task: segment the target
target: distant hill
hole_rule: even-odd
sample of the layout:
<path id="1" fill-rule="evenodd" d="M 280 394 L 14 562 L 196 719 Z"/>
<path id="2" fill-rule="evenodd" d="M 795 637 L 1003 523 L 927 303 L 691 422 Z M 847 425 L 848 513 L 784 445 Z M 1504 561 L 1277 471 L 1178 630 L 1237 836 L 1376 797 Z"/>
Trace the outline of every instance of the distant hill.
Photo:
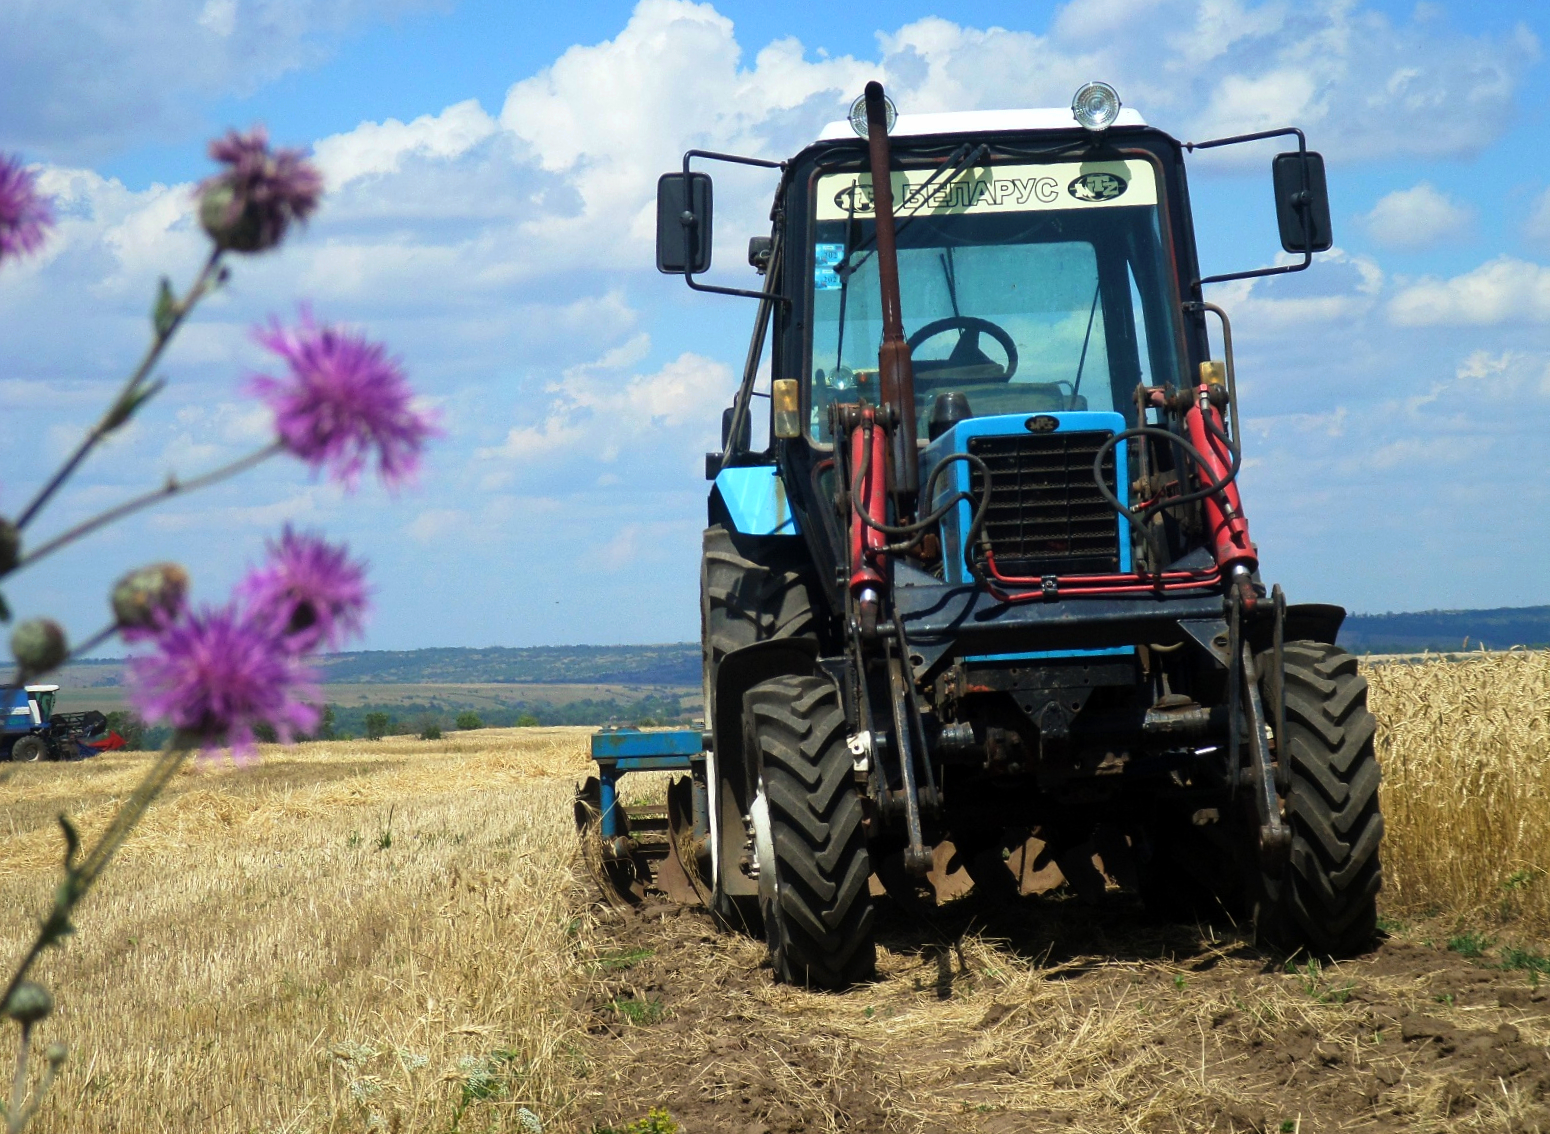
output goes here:
<path id="1" fill-rule="evenodd" d="M 516 648 L 433 648 L 405 651 L 364 651 L 329 655 L 316 660 L 324 684 L 450 684 L 479 683 L 698 686 L 701 682 L 701 657 L 698 642 L 639 646 L 567 646 Z M 71 664 L 58 679 L 63 686 L 85 688 L 119 686 L 123 663 L 117 659 L 91 659 Z"/>
<path id="2" fill-rule="evenodd" d="M 1464 649 L 1506 649 L 1513 646 L 1550 647 L 1550 606 L 1472 610 L 1438 610 L 1408 613 L 1352 614 L 1347 617 L 1339 633 L 1339 644 L 1356 653 L 1397 653 L 1429 651 L 1454 652 Z"/>
<path id="3" fill-rule="evenodd" d="M 702 680 L 699 643 L 672 643 L 660 645 L 436 648 L 402 651 L 364 651 L 329 655 L 316 661 L 325 685 L 467 684 L 481 683 L 673 686 L 698 686 Z M 1550 647 L 1550 606 L 1348 615 L 1340 631 L 1339 643 L 1356 653 L 1456 652 L 1462 649 L 1505 649 L 1514 646 Z M 120 685 L 122 662 L 117 659 L 90 659 L 69 665 L 57 680 L 68 688 L 102 688 Z"/>

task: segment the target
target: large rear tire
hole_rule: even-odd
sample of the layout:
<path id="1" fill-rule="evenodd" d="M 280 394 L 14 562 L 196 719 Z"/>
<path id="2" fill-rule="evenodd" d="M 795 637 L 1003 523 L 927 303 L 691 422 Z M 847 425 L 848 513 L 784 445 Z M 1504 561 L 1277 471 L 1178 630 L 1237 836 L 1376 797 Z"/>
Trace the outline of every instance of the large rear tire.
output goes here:
<path id="1" fill-rule="evenodd" d="M 744 695 L 745 748 L 756 755 L 760 789 L 752 806 L 759 867 L 760 904 L 772 964 L 777 980 L 823 989 L 841 989 L 870 977 L 874 970 L 873 911 L 868 882 L 872 872 L 865 833 L 863 804 L 855 783 L 853 758 L 846 744 L 846 721 L 837 691 L 826 678 L 792 676 L 772 679 L 756 685 Z"/>
<path id="2" fill-rule="evenodd" d="M 738 649 L 771 639 L 817 637 L 819 624 L 806 569 L 805 544 L 787 537 L 773 539 L 736 535 L 718 523 L 703 530 L 701 572 L 702 662 L 706 727 L 715 728 L 715 693 L 717 672 L 723 658 Z M 742 869 L 727 850 L 743 841 L 746 812 L 754 793 L 742 780 L 741 769 L 717 766 L 718 780 L 707 786 L 713 795 L 714 843 L 723 852 L 713 879 L 712 910 L 727 925 L 759 933 L 758 902 L 729 894 L 723 880 L 726 872 Z M 724 830 L 729 824 L 734 828 L 729 836 Z"/>
<path id="3" fill-rule="evenodd" d="M 1285 796 L 1283 814 L 1293 834 L 1289 860 L 1277 877 L 1264 876 L 1257 925 L 1269 942 L 1287 950 L 1303 949 L 1318 956 L 1349 956 L 1363 951 L 1374 941 L 1377 925 L 1376 897 L 1383 883 L 1379 852 L 1384 826 L 1379 797 L 1380 774 L 1374 748 L 1375 721 L 1367 706 L 1367 683 L 1358 671 L 1357 659 L 1337 646 L 1301 640 L 1285 645 L 1286 736 L 1278 741 L 1282 759 L 1290 759 L 1290 787 Z M 1274 688 L 1265 680 L 1266 711 L 1274 711 Z"/>

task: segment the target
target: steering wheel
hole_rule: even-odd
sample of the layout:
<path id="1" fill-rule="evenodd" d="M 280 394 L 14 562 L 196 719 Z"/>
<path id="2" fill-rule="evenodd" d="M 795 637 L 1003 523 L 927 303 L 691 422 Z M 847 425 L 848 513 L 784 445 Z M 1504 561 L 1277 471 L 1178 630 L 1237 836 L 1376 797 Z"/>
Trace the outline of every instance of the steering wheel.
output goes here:
<path id="1" fill-rule="evenodd" d="M 907 344 L 912 352 L 929 339 L 951 330 L 959 330 L 960 336 L 947 360 L 923 360 L 915 365 L 918 371 L 924 371 L 928 381 L 931 369 L 988 368 L 984 379 L 1006 381 L 1017 371 L 1018 353 L 1015 342 L 1005 329 L 985 319 L 972 316 L 954 315 L 933 321 L 921 327 L 908 337 Z M 996 363 L 979 348 L 979 336 L 982 332 L 989 335 L 1001 346 L 1007 357 L 1004 367 Z"/>

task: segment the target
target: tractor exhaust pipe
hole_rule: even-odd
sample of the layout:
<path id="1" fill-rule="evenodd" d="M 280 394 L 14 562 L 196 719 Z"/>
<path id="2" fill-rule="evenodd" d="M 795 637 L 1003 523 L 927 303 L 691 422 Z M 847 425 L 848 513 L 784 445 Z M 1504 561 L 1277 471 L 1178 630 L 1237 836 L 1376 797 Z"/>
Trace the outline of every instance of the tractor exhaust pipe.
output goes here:
<path id="1" fill-rule="evenodd" d="M 893 410 L 893 422 L 888 484 L 899 517 L 912 513 L 919 486 L 916 438 L 917 422 L 911 354 L 903 332 L 886 111 L 882 84 L 872 80 L 864 87 L 875 222 L 876 250 L 884 332 L 879 352 L 879 382 L 881 403 Z"/>

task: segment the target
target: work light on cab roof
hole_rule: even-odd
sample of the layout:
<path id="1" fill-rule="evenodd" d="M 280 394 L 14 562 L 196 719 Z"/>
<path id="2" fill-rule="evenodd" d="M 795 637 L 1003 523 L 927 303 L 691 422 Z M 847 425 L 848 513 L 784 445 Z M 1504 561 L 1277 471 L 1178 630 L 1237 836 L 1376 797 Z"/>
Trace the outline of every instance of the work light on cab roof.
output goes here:
<path id="1" fill-rule="evenodd" d="M 1102 131 L 1113 125 L 1119 114 L 1122 104 L 1116 90 L 1109 84 L 1099 81 L 1091 81 L 1082 85 L 1074 95 L 1071 108 L 1072 114 L 1078 124 L 1091 131 Z"/>
<path id="2" fill-rule="evenodd" d="M 1333 241 L 1323 161 L 1296 126 L 1186 142 L 1150 125 L 1105 82 L 1088 81 L 1062 106 L 896 113 L 879 82 L 787 161 L 691 150 L 659 181 L 657 264 L 698 291 L 758 300 L 743 374 L 705 469 L 710 489 L 700 575 L 705 722 L 691 730 L 599 734 L 592 744 L 598 773 L 578 797 L 576 815 L 606 894 L 636 904 L 653 890 L 709 905 L 720 922 L 763 934 L 777 979 L 836 989 L 870 978 L 875 958 L 872 877 L 910 909 L 926 885 L 944 902 L 972 888 L 988 900 L 1030 892 L 1039 862 L 1089 863 L 1066 882 L 1093 903 L 1106 901 L 1104 876 L 1122 879 L 1150 911 L 1220 909 L 1254 925 L 1261 940 L 1316 956 L 1360 953 L 1375 935 L 1382 826 L 1372 722 L 1356 660 L 1337 645 L 1341 608 L 1292 603 L 1263 576 L 1237 481 L 1245 462 L 1229 316 L 1208 287 L 1304 270 Z M 1207 275 L 1197 251 L 1185 169 L 1190 152 L 1280 140 L 1270 179 L 1284 260 Z M 767 229 L 750 244 L 758 289 L 695 280 L 710 269 L 713 185 L 702 161 L 766 168 L 777 181 Z M 623 806 L 620 775 L 677 770 L 665 804 Z"/>
<path id="3" fill-rule="evenodd" d="M 855 133 L 863 139 L 868 137 L 868 119 L 865 93 L 853 100 L 848 115 L 848 120 Z M 894 102 L 885 96 L 883 100 L 885 111 L 885 132 L 892 132 L 897 121 L 897 111 Z"/>

